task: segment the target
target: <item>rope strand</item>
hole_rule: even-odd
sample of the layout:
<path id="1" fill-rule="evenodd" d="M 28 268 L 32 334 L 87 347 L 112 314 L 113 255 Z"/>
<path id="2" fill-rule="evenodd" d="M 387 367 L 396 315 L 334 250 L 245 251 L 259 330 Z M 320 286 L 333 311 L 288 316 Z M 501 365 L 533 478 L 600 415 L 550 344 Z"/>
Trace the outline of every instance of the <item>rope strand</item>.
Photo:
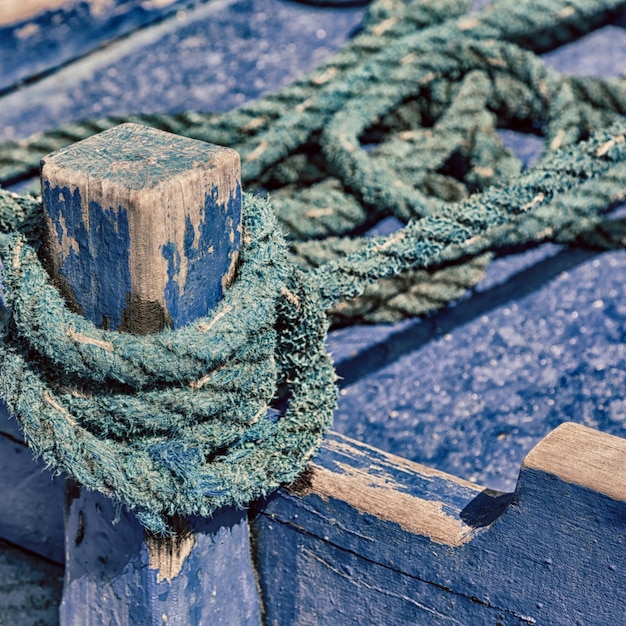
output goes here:
<path id="1" fill-rule="evenodd" d="M 244 196 L 244 226 L 248 231 L 237 278 L 213 314 L 182 329 L 144 338 L 101 330 L 69 311 L 38 261 L 36 249 L 42 217 L 41 201 L 0 190 L 0 360 L 0 392 L 23 427 L 28 443 L 46 462 L 131 507 L 151 532 L 168 533 L 168 515 L 209 514 L 223 504 L 241 505 L 296 477 L 317 449 L 335 406 L 334 372 L 324 349 L 328 312 L 335 323 L 386 322 L 439 309 L 477 283 L 496 250 L 553 240 L 608 249 L 624 246 L 624 222 L 608 222 L 606 212 L 626 198 L 626 81 L 560 77 L 535 55 L 591 30 L 626 6 L 626 0 L 499 0 L 480 12 L 470 14 L 467 0 L 378 0 L 371 5 L 362 31 L 347 47 L 293 86 L 226 114 L 191 113 L 94 120 L 64 126 L 24 142 L 0 145 L 0 180 L 6 182 L 32 174 L 42 154 L 129 119 L 188 136 L 230 145 L 241 152 L 244 184 L 270 194 L 276 215 L 266 199 Z M 542 158 L 530 171 L 504 145 L 496 129 L 503 127 L 536 133 L 546 138 Z M 386 237 L 362 237 L 365 229 L 390 216 L 404 226 Z"/>

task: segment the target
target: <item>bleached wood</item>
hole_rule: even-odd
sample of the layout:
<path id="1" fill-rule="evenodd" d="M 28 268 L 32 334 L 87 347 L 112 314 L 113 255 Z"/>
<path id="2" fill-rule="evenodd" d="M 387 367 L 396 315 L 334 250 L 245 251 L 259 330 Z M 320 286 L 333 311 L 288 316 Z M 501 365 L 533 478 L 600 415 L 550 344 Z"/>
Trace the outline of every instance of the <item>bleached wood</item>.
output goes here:
<path id="1" fill-rule="evenodd" d="M 533 448 L 525 458 L 522 469 L 535 469 L 558 477 L 564 481 L 585 487 L 595 492 L 604 494 L 616 500 L 626 502 L 626 439 L 607 434 L 576 423 L 567 422 L 561 425 L 544 438 L 538 445 Z"/>

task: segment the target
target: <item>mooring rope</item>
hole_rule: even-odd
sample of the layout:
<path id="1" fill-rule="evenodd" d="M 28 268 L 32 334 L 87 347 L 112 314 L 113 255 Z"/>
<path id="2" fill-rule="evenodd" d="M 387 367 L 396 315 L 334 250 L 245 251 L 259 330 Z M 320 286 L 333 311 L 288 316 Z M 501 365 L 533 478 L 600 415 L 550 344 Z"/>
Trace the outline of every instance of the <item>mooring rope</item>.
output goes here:
<path id="1" fill-rule="evenodd" d="M 135 510 L 146 527 L 157 533 L 167 532 L 167 515 L 208 515 L 224 504 L 243 505 L 285 482 L 293 480 L 316 449 L 323 433 L 330 425 L 335 404 L 334 372 L 323 346 L 328 323 L 318 297 L 300 272 L 288 266 L 283 240 L 267 201 L 245 196 L 243 242 L 238 278 L 212 314 L 176 331 L 167 330 L 150 337 L 99 330 L 82 317 L 70 312 L 47 276 L 35 252 L 20 233 L 0 236 L 4 301 L 12 316 L 3 325 L 0 346 L 0 394 L 20 421 L 28 444 L 49 464 L 61 468 L 88 487 L 113 496 Z M 269 409 L 278 389 L 285 387 L 287 407 L 279 418 Z"/>
<path id="2" fill-rule="evenodd" d="M 233 146 L 241 152 L 244 184 L 270 193 L 274 215 L 265 199 L 246 195 L 244 205 L 245 240 L 238 277 L 214 313 L 182 329 L 144 338 L 104 331 L 68 311 L 42 269 L 35 250 L 42 214 L 40 201 L 0 190 L 0 246 L 5 307 L 2 325 L 0 392 L 23 427 L 27 441 L 49 464 L 64 470 L 88 487 L 103 491 L 135 510 L 149 530 L 167 533 L 167 515 L 210 514 L 219 506 L 245 503 L 296 477 L 317 449 L 335 406 L 334 374 L 324 348 L 328 312 L 335 323 L 392 321 L 440 308 L 477 283 L 492 256 L 500 249 L 552 240 L 606 248 L 624 246 L 625 224 L 608 220 L 606 213 L 626 198 L 626 81 L 563 77 L 547 67 L 535 54 L 570 40 L 605 22 L 626 5 L 626 0 L 500 0 L 474 14 L 465 0 L 377 0 L 370 8 L 362 30 L 347 47 L 307 77 L 279 92 L 227 114 L 146 115 L 69 124 L 30 140 L 0 146 L 0 179 L 5 182 L 29 176 L 42 154 L 124 121 L 147 123 L 179 134 Z M 544 156 L 529 171 L 503 143 L 496 129 L 504 126 L 545 136 Z M 359 237 L 370 226 L 390 215 L 407 225 L 386 237 Z M 276 218 L 287 234 L 287 243 L 279 236 Z"/>

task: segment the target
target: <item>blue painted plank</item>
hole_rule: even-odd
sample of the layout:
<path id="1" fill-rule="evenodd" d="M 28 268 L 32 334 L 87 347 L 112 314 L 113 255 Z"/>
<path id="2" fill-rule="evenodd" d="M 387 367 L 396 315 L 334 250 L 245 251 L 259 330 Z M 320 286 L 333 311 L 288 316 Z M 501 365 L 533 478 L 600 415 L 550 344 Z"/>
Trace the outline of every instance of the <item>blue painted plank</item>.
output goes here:
<path id="1" fill-rule="evenodd" d="M 96 0 L 70 0 L 60 5 L 57 1 L 49 8 L 34 14 L 15 3 L 0 13 L 0 93 L 7 91 L 24 81 L 30 80 L 51 71 L 141 27 L 161 19 L 179 10 L 187 8 L 191 3 L 198 4 L 203 0 L 116 0 L 104 2 Z"/>
<path id="2" fill-rule="evenodd" d="M 527 457 L 514 494 L 498 493 L 373 449 L 332 433 L 305 477 L 289 489 L 281 491 L 260 507 L 254 526 L 255 548 L 268 624 L 419 624 L 423 626 L 438 624 L 544 624 L 601 625 L 619 623 L 626 610 L 624 587 L 626 544 L 626 441 L 576 424 L 565 424 L 539 443 Z"/>
<path id="3" fill-rule="evenodd" d="M 336 360 L 342 389 L 333 427 L 352 438 L 499 490 L 513 490 L 519 465 L 527 451 L 544 435 L 563 421 L 574 420 L 619 436 L 626 436 L 626 412 L 621 398 L 626 380 L 624 365 L 626 350 L 623 338 L 626 259 L 624 250 L 603 253 L 549 246 L 497 261 L 488 268 L 486 279 L 467 299 L 437 315 L 389 327 L 347 329 L 331 334 L 328 345 Z"/>
<path id="4" fill-rule="evenodd" d="M 58 608 L 63 581 L 63 571 L 62 566 L 48 562 L 0 540 L 0 624 L 8 626 L 57 626 L 59 622 L 58 617 Z"/>
<path id="5" fill-rule="evenodd" d="M 4 96 L 0 110 L 0 139 L 20 139 L 62 123 L 96 116 L 185 111 L 225 111 L 286 85 L 311 70 L 344 44 L 350 34 L 361 22 L 364 8 L 315 8 L 283 0 L 212 0 L 208 4 L 134 34 L 129 38 L 114 43 L 98 53 L 60 69 L 49 77 Z"/>
<path id="6" fill-rule="evenodd" d="M 64 481 L 41 463 L 34 460 L 32 453 L 21 440 L 20 432 L 16 437 L 10 434 L 14 429 L 15 420 L 9 420 L 5 409 L 0 405 L 0 475 L 2 479 L 2 505 L 0 509 L 0 526 L 2 538 L 35 554 L 40 555 L 59 564 L 64 563 L 64 523 L 63 519 Z"/>

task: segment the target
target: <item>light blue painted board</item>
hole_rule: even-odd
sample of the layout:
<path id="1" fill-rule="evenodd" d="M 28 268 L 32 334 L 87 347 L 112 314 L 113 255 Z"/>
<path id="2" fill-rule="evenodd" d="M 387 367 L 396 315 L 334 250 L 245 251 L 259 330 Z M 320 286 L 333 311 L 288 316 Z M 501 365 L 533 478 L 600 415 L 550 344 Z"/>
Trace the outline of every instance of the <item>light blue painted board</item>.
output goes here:
<path id="1" fill-rule="evenodd" d="M 127 123 L 48 156 L 43 160 L 42 179 L 47 229 L 46 249 L 52 277 L 73 307 L 101 326 L 139 333 L 155 332 L 167 325 L 179 327 L 208 312 L 216 304 L 234 271 L 240 239 L 241 198 L 238 155 L 233 151 Z M 68 496 L 66 535 L 66 575 L 61 615 L 62 626 L 83 626 L 117 624 L 225 624 L 257 625 L 260 621 L 259 599 L 249 550 L 247 512 L 219 511 L 212 520 L 171 520 L 178 533 L 171 539 L 158 539 L 144 532 L 133 515 L 117 509 L 100 494 L 70 489 Z"/>
<path id="2" fill-rule="evenodd" d="M 392 456 L 331 433 L 304 479 L 290 490 L 283 490 L 260 507 L 254 526 L 255 548 L 268 624 L 419 624 L 425 626 L 444 624 L 534 624 L 603 625 L 620 623 L 626 610 L 626 441 L 570 422 L 553 431 L 527 456 L 514 494 L 500 494 Z"/>
<path id="3" fill-rule="evenodd" d="M 144 0 L 117 0 L 102 2 L 95 0 L 73 0 L 60 7 L 42 11 L 37 14 L 22 18 L 16 22 L 8 23 L 8 15 L 0 15 L 0 93 L 16 87 L 19 83 L 34 79 L 57 68 L 141 27 L 161 19 L 192 4 L 198 4 L 203 0 L 166 0 L 153 2 Z"/>

